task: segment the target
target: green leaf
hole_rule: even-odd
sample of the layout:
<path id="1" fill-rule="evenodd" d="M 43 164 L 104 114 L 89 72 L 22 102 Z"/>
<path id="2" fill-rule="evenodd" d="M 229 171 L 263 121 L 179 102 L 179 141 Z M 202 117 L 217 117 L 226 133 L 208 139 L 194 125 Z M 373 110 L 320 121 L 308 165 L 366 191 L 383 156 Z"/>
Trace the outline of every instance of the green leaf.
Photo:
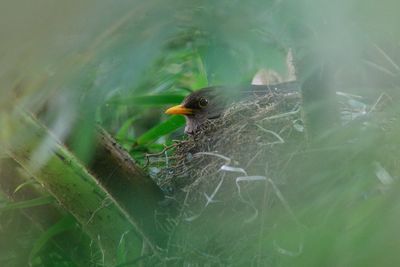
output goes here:
<path id="1" fill-rule="evenodd" d="M 25 201 L 22 201 L 14 203 L 10 203 L 3 207 L 0 207 L 0 212 L 2 212 L 10 210 L 20 209 L 27 208 L 44 205 L 49 204 L 54 202 L 54 198 L 51 196 L 43 196 L 45 197 L 40 197 L 33 199 Z"/>
<path id="2" fill-rule="evenodd" d="M 207 87 L 209 84 L 207 73 L 204 63 L 200 55 L 197 55 L 197 59 L 196 61 L 199 71 L 194 73 L 194 81 L 192 84 L 192 88 L 197 89 L 205 87 Z"/>
<path id="3" fill-rule="evenodd" d="M 117 252 L 117 264 L 121 264 L 126 262 L 127 259 L 126 258 L 127 251 L 126 246 L 126 237 L 128 232 L 127 230 L 121 237 L 120 241 L 118 245 Z"/>
<path id="4" fill-rule="evenodd" d="M 153 106 L 159 106 L 173 104 L 177 104 L 182 102 L 184 98 L 184 96 L 180 94 L 160 94 L 156 95 L 145 95 L 139 96 L 121 97 L 117 97 L 112 99 L 108 101 L 108 104 L 124 104 L 130 105 Z"/>
<path id="5" fill-rule="evenodd" d="M 115 136 L 117 140 L 122 140 L 126 138 L 128 134 L 128 132 L 131 126 L 135 121 L 137 118 L 138 117 L 133 117 L 128 119 L 122 124 L 122 125 Z"/>
<path id="6" fill-rule="evenodd" d="M 75 220 L 72 215 L 67 215 L 60 220 L 55 224 L 50 227 L 47 231 L 43 232 L 39 238 L 36 241 L 30 253 L 29 260 L 29 261 L 32 266 L 32 261 L 35 257 L 51 238 L 61 233 L 74 227 L 75 225 Z"/>
<path id="7" fill-rule="evenodd" d="M 142 135 L 137 139 L 137 144 L 140 145 L 146 144 L 152 142 L 165 135 L 173 132 L 184 125 L 185 124 L 185 120 L 183 116 L 177 115 L 176 115 L 159 124 L 148 131 Z"/>

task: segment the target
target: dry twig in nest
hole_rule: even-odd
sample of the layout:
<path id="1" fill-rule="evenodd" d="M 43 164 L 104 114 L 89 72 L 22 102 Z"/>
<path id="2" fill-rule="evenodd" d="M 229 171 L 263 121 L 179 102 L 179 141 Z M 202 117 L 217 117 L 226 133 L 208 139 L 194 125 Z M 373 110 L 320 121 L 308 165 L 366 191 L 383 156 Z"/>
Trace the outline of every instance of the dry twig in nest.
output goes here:
<path id="1" fill-rule="evenodd" d="M 208 121 L 198 133 L 181 143 L 176 143 L 174 155 L 168 159 L 169 163 L 157 176 L 160 185 L 180 207 L 178 219 L 172 220 L 170 241 L 166 253 L 178 258 L 181 263 L 206 262 L 220 264 L 226 261 L 243 266 L 241 252 L 257 253 L 255 238 L 264 227 L 273 227 L 265 217 L 266 211 L 274 202 L 279 202 L 287 214 L 291 211 L 278 187 L 283 184 L 292 170 L 288 168 L 292 153 L 302 149 L 305 144 L 305 137 L 300 106 L 301 99 L 298 93 L 282 94 L 272 93 L 265 96 L 247 100 L 234 104 L 220 118 Z"/>

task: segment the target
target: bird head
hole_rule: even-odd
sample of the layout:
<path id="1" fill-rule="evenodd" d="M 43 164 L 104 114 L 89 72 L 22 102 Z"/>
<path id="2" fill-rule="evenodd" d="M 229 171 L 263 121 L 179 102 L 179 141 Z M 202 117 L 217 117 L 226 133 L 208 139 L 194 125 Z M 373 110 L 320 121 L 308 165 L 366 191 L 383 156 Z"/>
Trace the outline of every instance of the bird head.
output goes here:
<path id="1" fill-rule="evenodd" d="M 204 122 L 210 119 L 214 119 L 220 117 L 225 108 L 227 102 L 225 97 L 222 91 L 215 87 L 209 87 L 194 92 L 190 94 L 185 98 L 181 104 L 170 108 L 165 111 L 166 114 L 175 114 L 184 115 L 186 119 L 185 133 L 190 134 L 195 133 Z"/>
<path id="2" fill-rule="evenodd" d="M 166 114 L 175 114 L 184 115 L 186 119 L 185 133 L 189 134 L 193 134 L 198 131 L 201 125 L 208 120 L 217 118 L 221 116 L 228 105 L 235 101 L 239 101 L 253 97 L 261 96 L 272 93 L 287 93 L 300 92 L 300 85 L 295 81 L 271 85 L 253 85 L 234 87 L 209 87 L 201 89 L 190 94 L 185 98 L 181 104 L 170 108 L 165 111 Z"/>

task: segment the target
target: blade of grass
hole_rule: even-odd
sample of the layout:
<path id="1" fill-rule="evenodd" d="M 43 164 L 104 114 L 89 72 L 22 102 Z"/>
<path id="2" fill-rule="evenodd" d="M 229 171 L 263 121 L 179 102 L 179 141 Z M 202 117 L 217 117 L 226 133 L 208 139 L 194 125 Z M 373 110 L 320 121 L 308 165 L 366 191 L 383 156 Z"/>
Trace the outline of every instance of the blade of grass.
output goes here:
<path id="1" fill-rule="evenodd" d="M 123 140 L 127 138 L 128 132 L 131 126 L 137 118 L 138 117 L 134 117 L 130 118 L 124 122 L 118 131 L 115 137 L 118 140 Z"/>
<path id="2" fill-rule="evenodd" d="M 161 94 L 157 95 L 149 95 L 121 97 L 116 97 L 108 101 L 108 104 L 116 104 L 118 105 L 123 104 L 129 105 L 152 106 L 158 106 L 172 104 L 177 104 L 182 102 L 184 98 L 184 96 L 180 94 Z"/>
<path id="3" fill-rule="evenodd" d="M 14 203 L 10 203 L 5 206 L 0 208 L 0 212 L 8 211 L 11 210 L 29 208 L 54 203 L 54 198 L 51 196 L 43 196 L 45 197 L 40 197 L 33 199 L 25 201 L 22 201 Z"/>
<path id="4" fill-rule="evenodd" d="M 29 258 L 29 262 L 32 267 L 32 261 L 41 250 L 48 242 L 50 240 L 55 236 L 74 227 L 76 222 L 72 215 L 68 215 L 64 217 L 59 221 L 44 232 L 41 235 L 36 241 L 30 253 Z"/>
<path id="5" fill-rule="evenodd" d="M 126 262 L 126 255 L 127 251 L 126 244 L 126 238 L 128 231 L 121 236 L 121 237 L 117 250 L 117 265 Z"/>
<path id="6" fill-rule="evenodd" d="M 64 146 L 41 124 L 32 116 L 22 112 L 16 112 L 10 116 L 9 123 L 6 127 L 12 134 L 9 139 L 5 139 L 5 149 L 9 155 L 23 167 L 28 173 L 32 177 L 42 184 L 44 188 L 83 226 L 85 231 L 100 247 L 103 253 L 104 263 L 111 266 L 116 262 L 116 251 L 121 235 L 132 228 L 147 241 L 151 242 L 136 223 L 132 221 L 113 196 L 107 193 L 104 189 L 72 153 Z M 39 148 L 43 151 L 42 158 L 32 157 Z M 140 244 L 132 241 L 129 245 L 133 247 Z"/>
<path id="7" fill-rule="evenodd" d="M 178 116 L 173 116 L 170 118 L 154 127 L 142 135 L 137 139 L 137 143 L 138 145 L 142 145 L 150 143 L 165 135 L 173 132 L 181 127 L 185 124 L 185 120 L 183 116 L 176 115 Z"/>
<path id="8" fill-rule="evenodd" d="M 25 186 L 15 193 L 15 189 L 25 181 L 29 175 L 13 160 L 9 158 L 0 160 L 0 197 L 4 197 L 4 201 L 11 202 L 19 202 L 37 198 L 43 195 L 43 189 L 31 184 Z M 98 251 L 98 247 L 94 245 L 89 250 L 90 239 L 85 233 L 84 229 L 76 229 L 69 231 L 67 235 L 63 236 L 69 238 L 67 243 L 64 238 L 51 239 L 51 245 L 46 246 L 46 253 L 54 253 L 62 255 L 73 266 L 86 267 L 93 251 Z M 17 216 L 23 220 L 28 229 L 32 229 L 35 233 L 28 239 L 34 241 L 44 232 L 64 217 L 65 213 L 60 205 L 54 203 L 49 205 L 37 206 L 34 208 L 20 209 L 13 212 L 13 216 Z M 30 247 L 27 247 L 26 253 L 20 254 L 17 261 L 24 262 L 24 267 L 29 260 L 29 252 L 33 245 L 32 241 L 28 241 Z M 3 229 L 2 241 L 5 237 L 12 238 L 18 233 Z M 12 244 L 7 250 L 14 251 Z M 0 205 L 3 205 L 1 198 L 0 199 Z M 21 252 L 18 247 L 15 251 Z M 79 255 L 76 254 L 76 250 L 79 250 Z M 3 254 L 3 249 L 0 254 Z M 0 266 L 2 266 L 0 259 Z"/>

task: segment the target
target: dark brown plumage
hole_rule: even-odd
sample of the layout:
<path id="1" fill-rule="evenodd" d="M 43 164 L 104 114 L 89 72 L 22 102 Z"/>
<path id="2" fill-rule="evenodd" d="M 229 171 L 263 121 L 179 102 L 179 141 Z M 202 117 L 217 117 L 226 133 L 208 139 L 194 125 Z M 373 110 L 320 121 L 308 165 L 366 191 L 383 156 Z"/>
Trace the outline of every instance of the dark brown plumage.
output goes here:
<path id="1" fill-rule="evenodd" d="M 283 93 L 299 91 L 299 85 L 295 82 L 287 82 L 274 85 L 253 85 L 242 87 L 209 87 L 201 89 L 192 93 L 185 98 L 181 104 L 170 108 L 166 110 L 165 114 L 175 114 L 184 115 L 186 119 L 185 133 L 192 134 L 199 130 L 200 126 L 206 121 L 220 117 L 221 115 L 229 104 L 235 101 L 239 101 L 273 92 L 283 92 Z"/>

